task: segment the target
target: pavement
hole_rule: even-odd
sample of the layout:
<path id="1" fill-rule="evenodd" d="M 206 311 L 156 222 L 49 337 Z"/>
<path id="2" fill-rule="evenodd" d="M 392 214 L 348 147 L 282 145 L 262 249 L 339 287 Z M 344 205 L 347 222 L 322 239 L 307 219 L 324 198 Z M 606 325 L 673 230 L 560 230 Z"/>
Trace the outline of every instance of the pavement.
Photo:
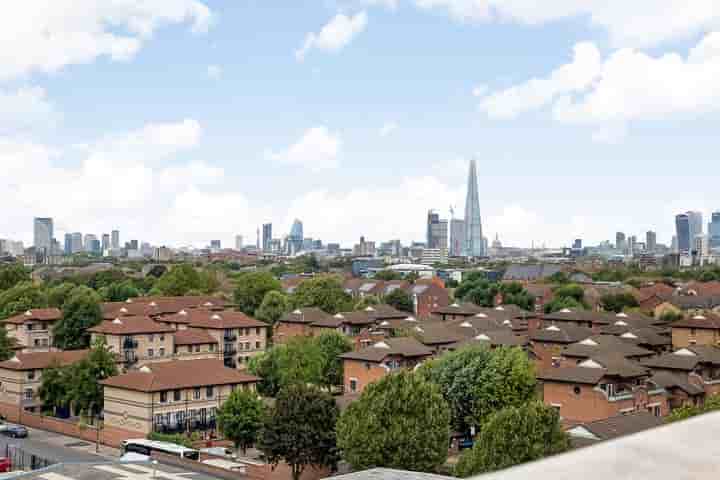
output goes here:
<path id="1" fill-rule="evenodd" d="M 100 445 L 99 453 L 95 453 L 95 444 L 80 439 L 42 430 L 28 428 L 29 434 L 27 438 L 17 439 L 0 435 L 0 456 L 5 456 L 8 445 L 16 446 L 28 453 L 56 462 L 94 462 L 119 459 L 120 453 L 118 449 Z"/>

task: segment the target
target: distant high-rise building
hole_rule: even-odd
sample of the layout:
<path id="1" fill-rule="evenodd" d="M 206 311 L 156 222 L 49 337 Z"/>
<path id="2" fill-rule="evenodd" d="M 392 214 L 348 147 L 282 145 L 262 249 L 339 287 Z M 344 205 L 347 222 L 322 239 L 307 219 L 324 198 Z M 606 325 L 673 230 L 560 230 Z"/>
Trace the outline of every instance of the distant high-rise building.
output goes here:
<path id="1" fill-rule="evenodd" d="M 66 233 L 64 237 L 64 254 L 66 255 L 70 255 L 73 253 L 72 248 L 72 234 L 70 233 Z"/>
<path id="2" fill-rule="evenodd" d="M 103 253 L 110 249 L 111 245 L 111 236 L 108 234 L 103 234 L 102 236 L 101 249 Z"/>
<path id="3" fill-rule="evenodd" d="M 627 249 L 626 237 L 625 233 L 621 232 L 617 232 L 616 235 L 615 248 L 618 250 L 623 251 Z"/>
<path id="4" fill-rule="evenodd" d="M 262 248 L 264 252 L 270 251 L 270 245 L 272 238 L 272 223 L 267 223 L 262 225 Z"/>
<path id="5" fill-rule="evenodd" d="M 72 234 L 72 249 L 71 253 L 77 253 L 82 252 L 83 248 L 83 237 L 81 232 L 75 232 L 73 233 Z"/>
<path id="6" fill-rule="evenodd" d="M 670 246 L 671 252 L 675 254 L 679 252 L 678 239 L 676 235 L 673 235 L 671 241 L 671 248 Z"/>
<path id="7" fill-rule="evenodd" d="M 709 246 L 708 237 L 702 233 L 701 235 L 697 235 L 694 239 L 694 243 L 693 250 L 698 257 L 703 258 L 707 257 L 709 254 Z"/>
<path id="8" fill-rule="evenodd" d="M 84 237 L 84 250 L 87 252 L 93 252 L 94 250 L 94 241 L 98 240 L 96 235 L 92 234 L 86 234 Z"/>
<path id="9" fill-rule="evenodd" d="M 649 252 L 655 252 L 657 249 L 657 236 L 656 232 L 652 231 L 648 231 L 646 234 L 646 250 Z"/>
<path id="10" fill-rule="evenodd" d="M 677 247 L 678 252 L 683 253 L 690 253 L 691 247 L 691 234 L 690 219 L 687 214 L 680 214 L 676 216 L 676 225 Z"/>
<path id="11" fill-rule="evenodd" d="M 235 249 L 239 251 L 240 250 L 242 250 L 243 246 L 243 236 L 241 235 L 236 235 L 235 240 Z"/>
<path id="12" fill-rule="evenodd" d="M 582 250 L 582 239 L 575 239 L 572 247 L 575 250 Z"/>
<path id="13" fill-rule="evenodd" d="M 628 244 L 628 253 L 631 255 L 638 253 L 638 246 L 637 237 L 633 235 L 629 237 L 627 244 Z"/>
<path id="14" fill-rule="evenodd" d="M 428 212 L 427 221 L 427 235 L 426 244 L 427 248 L 438 249 L 447 249 L 448 243 L 448 221 L 440 218 L 438 214 L 431 210 Z"/>
<path id="15" fill-rule="evenodd" d="M 114 249 L 120 249 L 120 232 L 117 230 L 113 230 L 111 233 L 111 248 Z"/>
<path id="16" fill-rule="evenodd" d="M 692 243 L 696 237 L 703 234 L 704 225 L 703 222 L 703 216 L 701 212 L 695 211 L 688 211 L 687 213 L 689 221 L 690 233 L 690 239 Z"/>
<path id="17" fill-rule="evenodd" d="M 46 249 L 47 252 L 50 252 L 52 248 L 52 244 L 54 236 L 54 226 L 52 218 L 38 218 L 40 217 L 34 219 L 34 245 L 36 249 Z"/>
<path id="18" fill-rule="evenodd" d="M 486 255 L 486 251 L 483 238 L 478 189 L 476 161 L 474 159 L 470 161 L 465 209 L 465 248 L 464 252 L 467 257 L 481 257 Z"/>
<path id="19" fill-rule="evenodd" d="M 210 248 L 214 250 L 220 250 L 221 248 L 221 240 L 211 240 L 210 244 Z"/>
<path id="20" fill-rule="evenodd" d="M 302 250 L 304 237 L 303 233 L 303 224 L 299 219 L 295 219 L 294 221 L 287 239 L 288 245 L 288 254 L 292 255 L 297 253 Z"/>
<path id="21" fill-rule="evenodd" d="M 458 219 L 451 219 L 450 224 L 450 236 L 449 255 L 453 257 L 458 257 L 463 255 L 465 239 L 465 224 L 464 220 Z"/>
<path id="22" fill-rule="evenodd" d="M 715 249 L 720 248 L 720 211 L 712 213 L 711 221 L 708 225 L 708 229 L 709 247 Z"/>

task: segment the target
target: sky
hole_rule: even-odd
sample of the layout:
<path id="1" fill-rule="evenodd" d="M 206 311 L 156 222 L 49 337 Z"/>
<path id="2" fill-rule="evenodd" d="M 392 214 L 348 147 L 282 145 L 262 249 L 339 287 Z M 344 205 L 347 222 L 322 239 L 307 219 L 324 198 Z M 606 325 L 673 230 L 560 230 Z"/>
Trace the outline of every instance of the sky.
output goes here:
<path id="1" fill-rule="evenodd" d="M 160 245 L 203 246 L 216 238 L 231 246 L 237 233 L 253 244 L 258 225 L 272 221 L 275 238 L 288 233 L 294 218 L 302 219 L 306 236 L 350 246 L 362 235 L 371 240 L 423 241 L 427 209 L 462 218 L 469 160 L 476 158 L 484 235 L 514 246 L 568 246 L 577 237 L 590 244 L 613 238 L 618 230 L 643 237 L 647 230 L 657 230 L 660 243 L 670 244 L 676 214 L 690 209 L 709 214 L 720 209 L 717 124 L 720 119 L 720 13 L 715 0 L 554 0 L 262 0 L 27 0 L 6 6 L 0 20 L 0 237 L 32 242 L 32 217 L 54 216 L 56 237 L 75 231 L 99 234 L 118 228 L 124 241 L 134 238 Z"/>

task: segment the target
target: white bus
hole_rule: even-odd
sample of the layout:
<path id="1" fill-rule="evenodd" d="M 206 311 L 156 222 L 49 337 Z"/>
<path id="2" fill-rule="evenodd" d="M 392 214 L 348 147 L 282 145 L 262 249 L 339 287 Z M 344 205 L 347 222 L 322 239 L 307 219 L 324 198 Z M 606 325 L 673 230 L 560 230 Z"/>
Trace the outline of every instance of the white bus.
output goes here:
<path id="1" fill-rule="evenodd" d="M 172 443 L 148 440 L 146 439 L 130 439 L 122 442 L 121 447 L 123 454 L 131 452 L 149 456 L 154 452 L 156 452 L 196 461 L 199 460 L 199 451 Z"/>

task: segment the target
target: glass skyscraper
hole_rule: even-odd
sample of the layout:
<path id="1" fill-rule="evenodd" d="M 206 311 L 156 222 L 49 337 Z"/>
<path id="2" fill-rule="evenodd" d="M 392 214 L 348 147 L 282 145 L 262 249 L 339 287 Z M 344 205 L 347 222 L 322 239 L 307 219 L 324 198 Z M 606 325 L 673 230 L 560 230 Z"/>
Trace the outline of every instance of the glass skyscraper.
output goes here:
<path id="1" fill-rule="evenodd" d="M 720 211 L 712 213 L 711 221 L 708 225 L 708 233 L 710 248 L 720 248 Z"/>
<path id="2" fill-rule="evenodd" d="M 38 249 L 45 249 L 50 253 L 54 236 L 53 218 L 34 218 L 34 246 Z"/>
<path id="3" fill-rule="evenodd" d="M 689 253 L 691 248 L 690 221 L 688 214 L 680 214 L 676 216 L 676 232 L 678 253 Z"/>
<path id="4" fill-rule="evenodd" d="M 483 239 L 479 200 L 476 165 L 474 158 L 470 163 L 465 211 L 465 246 L 464 255 L 470 257 L 481 257 L 486 255 Z"/>

